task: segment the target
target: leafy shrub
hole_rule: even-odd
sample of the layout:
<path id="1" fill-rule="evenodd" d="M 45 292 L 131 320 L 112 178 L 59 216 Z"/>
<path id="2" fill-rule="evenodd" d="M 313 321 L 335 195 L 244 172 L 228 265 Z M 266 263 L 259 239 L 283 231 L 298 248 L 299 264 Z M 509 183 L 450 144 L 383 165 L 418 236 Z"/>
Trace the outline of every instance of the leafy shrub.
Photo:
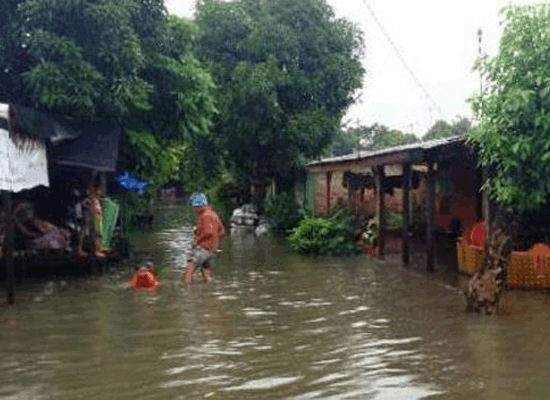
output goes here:
<path id="1" fill-rule="evenodd" d="M 353 254 L 354 248 L 354 233 L 353 218 L 348 214 L 344 212 L 340 212 L 327 219 L 323 218 L 309 217 L 305 218 L 292 232 L 288 239 L 292 249 L 297 252 L 314 255 L 329 255 L 344 256 Z"/>
<path id="2" fill-rule="evenodd" d="M 267 200 L 265 206 L 265 212 L 272 233 L 277 234 L 285 234 L 297 226 L 303 218 L 300 208 L 297 203 L 294 192 L 289 192 L 271 196 Z"/>
<path id="3" fill-rule="evenodd" d="M 232 206 L 230 198 L 226 194 L 220 187 L 216 187 L 207 191 L 207 194 L 211 207 L 218 212 L 224 224 L 228 224 L 231 218 L 232 212 Z"/>
<path id="4" fill-rule="evenodd" d="M 226 171 L 223 171 L 218 178 L 209 188 L 206 192 L 210 204 L 219 214 L 225 224 L 229 224 L 232 214 L 233 209 L 237 207 L 236 198 L 240 188 L 237 180 L 233 175 Z"/>
<path id="5" fill-rule="evenodd" d="M 397 230 L 395 229 L 400 229 L 404 226 L 404 221 L 403 214 L 399 213 L 389 213 L 387 216 L 387 228 L 390 229 Z"/>

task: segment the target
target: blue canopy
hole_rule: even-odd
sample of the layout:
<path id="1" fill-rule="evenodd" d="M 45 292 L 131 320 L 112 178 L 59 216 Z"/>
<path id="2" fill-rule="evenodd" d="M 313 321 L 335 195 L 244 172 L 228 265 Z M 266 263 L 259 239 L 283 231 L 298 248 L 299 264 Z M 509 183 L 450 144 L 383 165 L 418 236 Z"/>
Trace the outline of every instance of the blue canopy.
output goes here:
<path id="1" fill-rule="evenodd" d="M 148 186 L 148 183 L 140 180 L 134 177 L 127 172 L 125 174 L 117 175 L 116 179 L 119 186 L 126 190 L 131 191 L 137 192 L 139 194 L 143 194 Z"/>

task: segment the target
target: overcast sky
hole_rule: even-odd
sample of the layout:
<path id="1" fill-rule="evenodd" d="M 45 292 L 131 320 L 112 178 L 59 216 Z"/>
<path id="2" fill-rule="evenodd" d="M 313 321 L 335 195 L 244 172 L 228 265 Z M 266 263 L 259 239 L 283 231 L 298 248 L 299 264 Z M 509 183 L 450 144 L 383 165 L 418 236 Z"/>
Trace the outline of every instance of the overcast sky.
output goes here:
<path id="1" fill-rule="evenodd" d="M 351 125 L 380 123 L 419 136 L 423 135 L 436 120 L 444 119 L 451 123 L 459 116 L 472 117 L 467 99 L 479 90 L 479 74 L 471 70 L 478 53 L 477 29 L 483 29 L 484 50 L 490 55 L 494 55 L 498 49 L 499 31 L 499 9 L 510 4 L 526 4 L 528 0 L 467 0 L 453 1 L 431 0 L 327 0 L 337 15 L 358 24 L 365 35 L 366 51 L 363 63 L 367 72 L 358 102 L 349 109 L 346 119 Z M 184 17 L 192 18 L 195 0 L 166 0 L 169 12 Z M 367 2 L 410 68 L 433 102 L 429 101 L 421 88 L 410 75 L 367 7 Z"/>

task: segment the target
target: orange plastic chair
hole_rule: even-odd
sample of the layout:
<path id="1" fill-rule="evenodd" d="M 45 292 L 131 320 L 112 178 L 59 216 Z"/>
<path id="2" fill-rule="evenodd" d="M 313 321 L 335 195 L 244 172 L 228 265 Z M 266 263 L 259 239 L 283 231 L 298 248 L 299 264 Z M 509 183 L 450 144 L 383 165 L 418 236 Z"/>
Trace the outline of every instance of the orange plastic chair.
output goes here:
<path id="1" fill-rule="evenodd" d="M 160 283 L 157 279 L 153 273 L 147 270 L 139 270 L 135 274 L 130 281 L 130 286 L 137 289 L 139 288 L 143 289 L 152 290 L 156 289 L 160 284 Z"/>
<path id="2" fill-rule="evenodd" d="M 542 243 L 538 243 L 533 246 L 530 251 L 533 257 L 534 265 L 535 268 L 538 272 L 537 278 L 543 277 L 547 266 L 547 260 L 550 255 L 550 249 L 547 245 Z"/>
<path id="3" fill-rule="evenodd" d="M 467 227 L 462 234 L 461 239 L 462 244 L 479 248 L 484 248 L 486 239 L 486 231 L 484 222 L 477 222 Z"/>
<path id="4" fill-rule="evenodd" d="M 486 231 L 484 222 L 478 222 L 473 225 L 470 236 L 471 236 L 471 243 L 475 246 L 479 247 L 483 247 L 485 246 L 486 238 Z"/>

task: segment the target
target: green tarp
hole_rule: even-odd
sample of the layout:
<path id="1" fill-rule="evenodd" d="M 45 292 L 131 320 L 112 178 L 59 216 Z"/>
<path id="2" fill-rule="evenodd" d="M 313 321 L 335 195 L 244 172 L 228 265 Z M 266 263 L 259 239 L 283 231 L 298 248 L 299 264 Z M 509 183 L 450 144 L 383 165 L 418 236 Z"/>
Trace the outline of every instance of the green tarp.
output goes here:
<path id="1" fill-rule="evenodd" d="M 103 200 L 103 211 L 102 238 L 102 242 L 103 246 L 107 248 L 110 247 L 116 224 L 118 217 L 120 206 L 110 198 L 105 197 L 101 200 Z"/>

